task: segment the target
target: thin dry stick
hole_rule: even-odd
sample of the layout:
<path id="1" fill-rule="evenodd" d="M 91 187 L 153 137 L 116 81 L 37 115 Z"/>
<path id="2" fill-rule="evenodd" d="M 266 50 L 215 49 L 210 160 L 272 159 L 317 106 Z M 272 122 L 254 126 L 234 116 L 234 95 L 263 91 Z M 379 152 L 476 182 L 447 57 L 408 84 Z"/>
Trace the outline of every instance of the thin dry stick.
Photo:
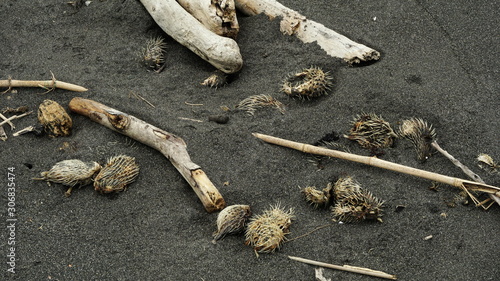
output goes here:
<path id="1" fill-rule="evenodd" d="M 207 212 L 212 212 L 222 210 L 226 205 L 222 196 L 201 168 L 200 166 L 192 162 L 186 148 L 187 146 L 183 139 L 175 135 L 154 126 L 135 117 L 94 101 L 77 97 L 72 99 L 69 105 L 70 110 L 77 113 L 88 117 L 92 120 L 110 129 L 118 132 L 138 141 L 155 149 L 162 153 L 174 166 L 191 186 L 204 206 Z"/>
<path id="2" fill-rule="evenodd" d="M 2 93 L 5 93 L 15 87 L 40 87 L 50 91 L 51 89 L 58 88 L 78 92 L 83 92 L 88 90 L 81 86 L 56 80 L 54 76 L 52 80 L 45 80 L 41 81 L 37 80 L 14 80 L 10 78 L 7 80 L 0 80 L 0 87 L 7 87 L 8 89 Z"/>
<path id="3" fill-rule="evenodd" d="M 0 118 L 1 118 L 9 124 L 11 128 L 11 130 L 15 129 L 15 125 L 9 120 L 8 119 L 8 118 L 4 116 L 4 115 L 0 113 Z"/>
<path id="4" fill-rule="evenodd" d="M 318 266 L 339 270 L 351 272 L 366 275 L 382 278 L 388 279 L 395 280 L 397 279 L 396 275 L 392 275 L 387 273 L 366 268 L 347 265 L 337 265 L 326 263 L 316 261 L 308 259 L 292 256 L 288 256 L 290 259 L 308 264 Z"/>
<path id="5" fill-rule="evenodd" d="M 154 108 L 156 107 L 150 102 L 143 97 L 136 93 L 134 92 L 129 93 L 134 96 L 138 99 L 143 101 L 149 105 L 150 106 Z"/>
<path id="6" fill-rule="evenodd" d="M 283 139 L 267 135 L 257 133 L 253 133 L 254 136 L 267 142 L 278 145 L 298 150 L 303 152 L 308 153 L 332 157 L 356 162 L 407 174 L 443 183 L 463 189 L 467 191 L 478 191 L 500 196 L 500 188 L 485 184 L 452 177 L 414 168 L 373 157 L 362 156 L 354 154 L 324 148 Z"/>
<path id="7" fill-rule="evenodd" d="M 448 159 L 456 166 L 460 168 L 468 177 L 477 182 L 485 184 L 485 183 L 480 176 L 475 173 L 457 159 L 447 152 L 446 150 L 442 149 L 436 141 L 433 141 L 431 144 L 434 148 Z M 484 208 L 487 209 L 495 202 L 500 205 L 500 197 L 497 196 L 493 194 L 489 194 L 490 197 L 494 202 Z M 477 203 L 479 202 L 475 197 L 470 194 L 468 195 Z M 480 205 L 487 203 L 488 200 L 480 203 Z"/>
<path id="8" fill-rule="evenodd" d="M 324 225 L 320 226 L 319 226 L 312 230 L 306 233 L 296 237 L 286 240 L 287 243 L 307 236 L 310 235 L 315 232 L 322 229 L 334 225 L 331 223 L 327 224 Z"/>
<path id="9" fill-rule="evenodd" d="M 32 113 L 34 111 L 31 111 L 24 113 L 20 115 L 14 115 L 8 118 L 1 122 L 0 121 L 0 126 L 4 124 L 8 123 L 12 120 L 21 118 Z"/>

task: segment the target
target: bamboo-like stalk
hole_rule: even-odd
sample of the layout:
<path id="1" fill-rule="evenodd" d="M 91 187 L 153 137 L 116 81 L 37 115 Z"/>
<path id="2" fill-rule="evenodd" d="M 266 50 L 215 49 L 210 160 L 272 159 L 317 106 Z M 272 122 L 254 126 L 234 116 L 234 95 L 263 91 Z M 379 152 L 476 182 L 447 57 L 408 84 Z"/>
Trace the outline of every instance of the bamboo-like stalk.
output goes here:
<path id="1" fill-rule="evenodd" d="M 132 138 L 161 152 L 174 166 L 191 186 L 204 206 L 207 212 L 212 212 L 222 210 L 225 206 L 225 202 L 222 196 L 201 168 L 201 167 L 191 161 L 186 148 L 187 146 L 183 139 L 175 135 L 158 128 L 135 117 L 122 112 L 95 101 L 76 97 L 71 100 L 69 104 L 70 110 L 77 113 L 88 117 L 92 120 L 110 129 L 118 132 Z"/>
<path id="2" fill-rule="evenodd" d="M 392 275 L 387 273 L 366 268 L 347 265 L 343 265 L 341 266 L 317 261 L 293 256 L 288 256 L 290 259 L 308 264 L 318 266 L 339 270 L 355 273 L 372 276 L 382 278 L 388 279 L 395 280 L 397 279 L 396 275 Z"/>
<path id="3" fill-rule="evenodd" d="M 58 88 L 78 92 L 83 92 L 88 90 L 81 86 L 69 83 L 56 80 L 55 79 L 51 80 L 19 80 L 9 79 L 7 80 L 0 80 L 0 87 L 4 87 L 9 89 L 7 91 L 12 88 L 19 87 L 40 87 L 44 89 L 51 89 Z"/>
<path id="4" fill-rule="evenodd" d="M 443 183 L 470 191 L 477 191 L 500 196 L 500 188 L 482 183 L 475 182 L 427 171 L 399 164 L 373 157 L 368 157 L 329 149 L 283 139 L 259 133 L 253 133 L 254 136 L 266 142 L 294 149 L 307 153 L 333 157 L 360 163 L 386 169 L 419 177 L 434 181 Z"/>

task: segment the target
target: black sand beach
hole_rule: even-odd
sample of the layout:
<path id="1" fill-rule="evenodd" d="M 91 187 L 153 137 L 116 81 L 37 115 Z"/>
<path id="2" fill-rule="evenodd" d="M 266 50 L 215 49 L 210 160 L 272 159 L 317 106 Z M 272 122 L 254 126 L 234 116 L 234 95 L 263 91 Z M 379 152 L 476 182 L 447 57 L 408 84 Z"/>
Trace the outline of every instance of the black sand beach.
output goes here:
<path id="1" fill-rule="evenodd" d="M 288 238 L 292 239 L 331 222 L 331 211 L 312 208 L 303 198 L 299 187 L 313 185 L 323 188 L 329 180 L 347 173 L 385 202 L 383 222 L 334 223 L 307 236 L 283 244 L 277 252 L 256 256 L 252 248 L 244 245 L 244 235 L 229 236 L 214 245 L 211 241 L 218 213 L 207 213 L 191 188 L 161 153 L 72 112 L 73 135 L 62 138 L 36 137 L 30 134 L 13 137 L 9 125 L 3 125 L 10 139 L 0 143 L 0 169 L 2 234 L 0 243 L 3 277 L 15 280 L 315 280 L 313 267 L 286 258 L 290 255 L 331 263 L 365 267 L 397 275 L 399 280 L 498 280 L 500 276 L 500 208 L 496 204 L 486 211 L 471 204 L 450 206 L 461 190 L 443 184 L 430 191 L 431 181 L 338 159 L 329 159 L 319 171 L 311 155 L 265 143 L 250 134 L 258 132 L 310 144 L 333 131 L 341 136 L 349 131 L 353 117 L 364 112 L 379 114 L 396 129 L 402 120 L 417 116 L 434 125 L 439 144 L 492 185 L 500 186 L 500 174 L 490 174 L 478 167 L 476 157 L 483 152 L 500 161 L 500 121 L 498 12 L 500 4 L 494 1 L 313 1 L 281 0 L 282 4 L 352 39 L 382 52 L 379 62 L 354 67 L 329 56 L 319 47 L 279 33 L 279 20 L 269 21 L 267 16 L 239 17 L 240 31 L 237 39 L 245 64 L 226 87 L 213 89 L 199 85 L 215 68 L 162 32 L 139 1 L 93 1 L 77 10 L 65 1 L 0 1 L 0 79 L 50 80 L 52 71 L 57 79 L 89 88 L 88 92 L 78 93 L 58 89 L 48 93 L 39 88 L 19 88 L 0 96 L 0 108 L 27 106 L 35 113 L 14 121 L 17 130 L 35 124 L 38 105 L 47 98 L 56 101 L 67 109 L 71 99 L 78 96 L 98 101 L 184 138 L 193 162 L 199 164 L 229 204 L 249 204 L 256 215 L 278 202 L 296 213 Z M 122 154 L 134 157 L 142 169 L 137 179 L 124 193 L 101 195 L 88 186 L 73 191 L 72 197 L 64 197 L 65 186 L 32 180 L 60 160 L 75 159 L 104 163 L 109 157 Z M 331 72 L 334 85 L 327 96 L 312 100 L 292 99 L 279 92 L 283 78 L 311 65 Z M 426 163 L 418 163 L 412 143 L 399 138 L 393 147 L 384 149 L 382 159 L 455 177 L 467 177 L 441 154 L 434 154 Z M 139 57 L 147 39 L 162 35 L 167 42 L 166 67 L 160 74 L 146 70 Z M 287 105 L 284 115 L 272 108 L 258 109 L 253 116 L 233 108 L 244 98 L 259 94 L 269 94 Z M 327 269 L 324 276 L 333 280 L 371 280 L 375 278 Z M 336 142 L 357 154 L 371 156 L 369 151 L 342 137 Z M 15 182 L 15 216 L 8 216 L 8 183 Z M 209 115 L 226 114 L 231 118 L 226 125 L 208 121 Z M 155 104 L 154 108 L 131 95 L 132 91 Z M 14 254 L 16 264 L 7 264 Z M 9 168 L 15 176 L 9 180 Z"/>

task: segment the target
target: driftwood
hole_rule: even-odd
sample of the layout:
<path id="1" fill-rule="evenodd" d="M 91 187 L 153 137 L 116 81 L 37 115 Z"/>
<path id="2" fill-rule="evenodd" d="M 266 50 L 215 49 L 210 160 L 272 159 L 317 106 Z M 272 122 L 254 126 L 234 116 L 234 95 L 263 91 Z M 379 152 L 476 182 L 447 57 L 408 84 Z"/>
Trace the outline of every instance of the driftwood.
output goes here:
<path id="1" fill-rule="evenodd" d="M 0 88 L 4 87 L 9 89 L 3 92 L 5 93 L 15 87 L 40 87 L 48 91 L 50 91 L 56 88 L 64 89 L 69 91 L 82 92 L 87 91 L 87 89 L 81 86 L 56 80 L 54 76 L 52 80 L 41 80 L 43 81 L 35 80 L 14 80 L 9 78 L 8 80 L 0 80 Z"/>
<path id="2" fill-rule="evenodd" d="M 116 131 L 132 138 L 157 150 L 167 157 L 184 178 L 191 186 L 203 204 L 207 212 L 212 212 L 222 210 L 225 206 L 225 201 L 217 189 L 199 166 L 191 161 L 186 149 L 186 144 L 180 137 L 162 130 L 135 117 L 94 101 L 77 97 L 72 99 L 69 104 L 69 108 L 74 112 L 88 117 L 92 120 L 112 130 Z"/>
<path id="3" fill-rule="evenodd" d="M 332 157 L 352 161 L 390 170 L 415 176 L 446 184 L 463 189 L 468 193 L 475 202 L 477 207 L 483 205 L 469 193 L 472 191 L 483 192 L 497 196 L 500 196 L 500 188 L 482 183 L 456 178 L 418 169 L 384 160 L 374 157 L 363 156 L 324 148 L 302 143 L 292 141 L 257 133 L 253 133 L 254 136 L 266 142 L 294 149 L 307 153 L 308 153 Z"/>
<path id="4" fill-rule="evenodd" d="M 239 25 L 237 19 L 234 0 L 176 0 L 180 5 L 206 27 L 210 30 L 218 35 L 236 39 L 239 29 Z"/>
<path id="5" fill-rule="evenodd" d="M 294 35 L 305 43 L 310 43 L 315 42 L 331 56 L 343 59 L 350 64 L 374 60 L 377 60 L 381 57 L 379 52 L 366 46 L 353 41 L 346 37 L 324 26 L 324 25 L 308 19 L 299 13 L 285 6 L 274 0 L 234 0 L 238 9 L 248 15 L 255 15 L 263 13 L 271 19 L 281 17 L 280 28 L 281 32 L 290 35 Z"/>
<path id="6" fill-rule="evenodd" d="M 202 58 L 220 70 L 226 73 L 235 73 L 241 69 L 243 62 L 238 45 L 233 39 L 226 37 L 220 36 L 211 31 L 190 14 L 175 0 L 141 0 L 141 2 L 160 28 L 179 43 L 185 46 Z"/>

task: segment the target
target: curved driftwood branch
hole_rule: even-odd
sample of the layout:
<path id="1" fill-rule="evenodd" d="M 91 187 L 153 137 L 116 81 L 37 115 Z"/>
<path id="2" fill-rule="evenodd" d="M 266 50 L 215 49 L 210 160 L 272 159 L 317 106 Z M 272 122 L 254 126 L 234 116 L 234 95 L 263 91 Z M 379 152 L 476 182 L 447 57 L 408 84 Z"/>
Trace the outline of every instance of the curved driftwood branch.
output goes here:
<path id="1" fill-rule="evenodd" d="M 178 3 L 187 11 L 197 19 L 210 30 L 218 35 L 228 37 L 235 39 L 239 31 L 239 25 L 237 19 L 234 0 L 177 0 Z"/>
<path id="2" fill-rule="evenodd" d="M 303 152 L 308 153 L 332 157 L 351 161 L 386 169 L 419 177 L 443 183 L 469 191 L 476 191 L 483 192 L 497 196 L 500 196 L 500 188 L 482 183 L 475 182 L 443 175 L 399 164 L 373 157 L 364 156 L 333 150 L 311 145 L 283 139 L 267 135 L 257 133 L 253 133 L 254 136 L 266 142 L 298 150 Z M 482 205 L 475 198 L 471 196 L 478 206 Z"/>
<path id="3" fill-rule="evenodd" d="M 174 0 L 141 0 L 141 2 L 158 25 L 169 35 L 174 39 L 220 70 L 226 73 L 235 73 L 241 69 L 243 62 L 238 45 L 233 39 L 217 35 L 208 29 Z"/>
<path id="4" fill-rule="evenodd" d="M 191 186 L 203 204 L 208 213 L 221 210 L 225 207 L 225 201 L 217 189 L 199 166 L 191 161 L 186 149 L 186 144 L 180 137 L 162 130 L 135 117 L 94 101 L 77 97 L 72 99 L 69 104 L 69 108 L 74 112 L 88 117 L 92 120 L 112 130 L 119 132 L 153 148 L 161 152 L 176 168 Z"/>
<path id="5" fill-rule="evenodd" d="M 331 56 L 343 59 L 350 64 L 374 60 L 378 60 L 381 54 L 377 51 L 359 43 L 355 42 L 344 36 L 330 29 L 319 23 L 308 19 L 299 13 L 285 6 L 274 0 L 235 0 L 236 7 L 243 12 L 249 15 L 255 15 L 263 13 L 272 19 L 279 17 L 281 18 L 280 28 L 281 32 L 290 35 L 294 35 L 305 43 L 310 43 L 315 42 Z"/>

